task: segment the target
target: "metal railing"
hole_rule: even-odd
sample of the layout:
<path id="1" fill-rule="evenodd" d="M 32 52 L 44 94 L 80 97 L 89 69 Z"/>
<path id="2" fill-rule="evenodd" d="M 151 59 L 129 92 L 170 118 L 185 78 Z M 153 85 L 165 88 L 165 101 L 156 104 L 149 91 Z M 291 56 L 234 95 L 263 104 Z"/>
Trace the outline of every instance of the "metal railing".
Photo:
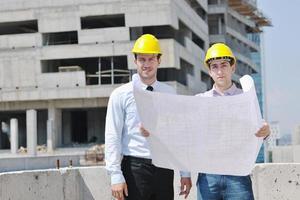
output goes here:
<path id="1" fill-rule="evenodd" d="M 110 69 L 108 70 L 97 71 L 95 74 L 87 74 L 86 77 L 89 78 L 98 78 L 98 84 L 101 85 L 102 81 L 101 79 L 104 78 L 111 78 L 111 84 L 115 84 L 116 83 L 114 78 L 117 77 L 121 77 L 128 78 L 129 82 L 131 78 L 131 74 L 129 70 L 117 69 Z"/>

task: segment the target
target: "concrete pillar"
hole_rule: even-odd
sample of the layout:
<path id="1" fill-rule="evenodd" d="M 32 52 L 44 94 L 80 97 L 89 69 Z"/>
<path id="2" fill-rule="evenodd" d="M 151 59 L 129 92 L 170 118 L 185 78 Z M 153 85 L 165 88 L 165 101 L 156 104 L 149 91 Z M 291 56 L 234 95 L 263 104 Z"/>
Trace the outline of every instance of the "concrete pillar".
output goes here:
<path id="1" fill-rule="evenodd" d="M 223 34 L 223 30 L 222 19 L 221 17 L 218 17 L 218 34 Z"/>
<path id="2" fill-rule="evenodd" d="M 18 141 L 18 120 L 14 118 L 10 120 L 10 132 L 11 130 L 10 139 L 11 153 L 16 154 L 18 150 L 18 144 L 19 146 Z"/>
<path id="3" fill-rule="evenodd" d="M 30 155 L 36 155 L 37 139 L 37 111 L 35 110 L 27 110 L 26 113 L 26 125 L 27 147 L 27 153 Z"/>
<path id="4" fill-rule="evenodd" d="M 62 138 L 61 134 L 62 130 L 62 113 L 61 109 L 59 109 L 55 108 L 51 103 L 49 107 L 48 106 L 48 111 L 47 130 L 47 148 L 48 152 L 52 152 L 56 147 L 61 145 L 62 143 Z"/>
<path id="5" fill-rule="evenodd" d="M 48 119 L 47 122 L 47 152 L 53 152 L 53 151 L 55 147 L 55 137 L 53 128 L 53 124 L 54 124 L 52 119 Z"/>

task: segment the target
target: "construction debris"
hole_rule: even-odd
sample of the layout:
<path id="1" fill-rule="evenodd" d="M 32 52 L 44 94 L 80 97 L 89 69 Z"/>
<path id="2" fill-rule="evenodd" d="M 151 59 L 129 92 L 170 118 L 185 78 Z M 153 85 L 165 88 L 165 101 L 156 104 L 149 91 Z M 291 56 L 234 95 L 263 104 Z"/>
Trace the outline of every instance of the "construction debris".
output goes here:
<path id="1" fill-rule="evenodd" d="M 44 145 L 37 145 L 36 150 L 37 148 L 37 152 L 46 153 L 47 152 L 47 148 L 46 144 L 42 144 Z M 18 149 L 18 153 L 22 154 L 26 154 L 27 152 L 27 148 L 22 146 Z"/>
<path id="2" fill-rule="evenodd" d="M 81 160 L 81 164 L 84 165 L 103 165 L 105 164 L 104 157 L 104 153 L 105 145 L 103 144 L 98 144 L 93 146 L 87 150 L 86 150 L 84 158 L 84 162 L 83 160 Z"/>
<path id="3" fill-rule="evenodd" d="M 18 153 L 24 154 L 27 153 L 27 148 L 26 148 L 22 146 L 18 149 Z"/>

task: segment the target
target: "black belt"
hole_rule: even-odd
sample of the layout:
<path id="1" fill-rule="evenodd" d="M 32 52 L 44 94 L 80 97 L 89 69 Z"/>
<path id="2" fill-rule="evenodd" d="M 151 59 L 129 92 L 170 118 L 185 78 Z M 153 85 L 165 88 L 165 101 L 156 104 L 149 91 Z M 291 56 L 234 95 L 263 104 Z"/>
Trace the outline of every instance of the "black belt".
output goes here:
<path id="1" fill-rule="evenodd" d="M 123 158 L 124 161 L 130 161 L 135 162 L 148 164 L 152 164 L 152 159 L 143 158 L 131 156 L 128 156 L 124 155 Z"/>

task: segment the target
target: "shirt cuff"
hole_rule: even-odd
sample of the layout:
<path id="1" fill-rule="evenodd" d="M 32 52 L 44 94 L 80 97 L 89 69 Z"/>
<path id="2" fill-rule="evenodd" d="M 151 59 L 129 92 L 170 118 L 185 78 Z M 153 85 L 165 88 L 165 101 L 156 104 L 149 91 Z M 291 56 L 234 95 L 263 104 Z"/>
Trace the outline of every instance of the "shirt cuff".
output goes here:
<path id="1" fill-rule="evenodd" d="M 114 173 L 116 174 L 111 174 L 111 185 L 122 183 L 125 183 L 125 180 L 123 175 L 121 174 L 123 173 Z"/>
<path id="2" fill-rule="evenodd" d="M 189 172 L 184 171 L 180 171 L 180 176 L 183 177 L 191 177 L 191 173 Z"/>

